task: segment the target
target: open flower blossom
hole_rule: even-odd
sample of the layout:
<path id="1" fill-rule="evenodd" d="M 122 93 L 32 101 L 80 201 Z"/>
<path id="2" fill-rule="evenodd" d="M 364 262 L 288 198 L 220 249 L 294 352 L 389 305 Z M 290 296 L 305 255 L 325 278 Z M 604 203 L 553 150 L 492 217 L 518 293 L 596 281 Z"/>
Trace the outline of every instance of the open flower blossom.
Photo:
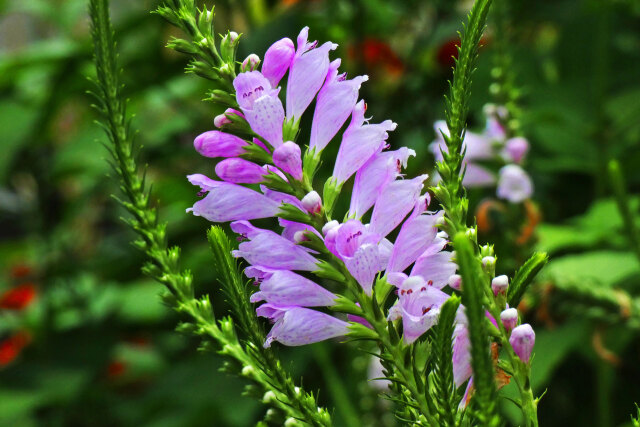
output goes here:
<path id="1" fill-rule="evenodd" d="M 450 297 L 442 289 L 452 281 L 457 268 L 445 234 L 437 232 L 444 215 L 442 211 L 430 211 L 430 197 L 423 187 L 428 175 L 406 178 L 401 173 L 414 151 L 405 147 L 390 151 L 386 140 L 397 125 L 390 120 L 372 124 L 365 116 L 366 103 L 358 98 L 360 86 L 368 77 L 359 76 L 349 79 L 338 71 L 340 60 L 330 61 L 329 53 L 336 48 L 336 44 L 308 42 L 308 28 L 303 28 L 295 45 L 288 38 L 278 41 L 268 49 L 260 69 L 239 73 L 233 83 L 240 112 L 232 111 L 236 119 L 244 118 L 257 139 L 245 139 L 220 131 L 211 131 L 196 137 L 195 148 L 205 157 L 225 157 L 215 168 L 219 181 L 200 174 L 189 175 L 188 180 L 199 189 L 200 200 L 187 210 L 214 222 L 229 222 L 241 243 L 232 255 L 249 263 L 244 272 L 260 289 L 251 296 L 251 302 L 260 303 L 255 312 L 274 323 L 264 344 L 266 348 L 276 341 L 289 346 L 299 346 L 345 335 L 357 323 L 371 327 L 363 317 L 330 314 L 343 292 L 344 282 L 328 286 L 322 273 L 328 262 L 340 263 L 349 283 L 359 287 L 364 295 L 372 296 L 377 279 L 383 279 L 396 288 L 397 299 L 388 312 L 388 320 L 401 322 L 404 342 L 411 344 L 437 323 L 441 305 Z M 341 222 L 328 217 L 326 201 L 313 189 L 303 163 L 309 157 L 319 158 L 329 143 L 339 144 L 332 175 L 327 183 L 340 191 L 343 184 L 352 179 L 353 187 L 345 219 Z M 462 305 L 456 318 L 453 355 L 455 383 L 459 386 L 471 376 L 468 333 Z M 301 118 L 315 98 L 310 140 L 300 144 L 290 140 L 291 126 L 296 130 Z M 256 227 L 250 220 L 278 217 L 281 233 Z M 272 161 L 261 164 L 245 158 L 246 150 L 254 144 Z M 276 174 L 299 191 L 283 192 L 282 187 L 270 188 L 267 174 Z M 298 223 L 283 213 L 292 209 L 308 219 Z M 488 157 L 490 143 L 482 140 L 483 147 L 475 158 Z M 286 78 L 286 104 L 283 104 L 278 86 Z M 304 144 L 309 146 L 306 156 L 301 154 Z M 312 240 L 322 247 L 304 245 Z"/>
<path id="2" fill-rule="evenodd" d="M 530 197 L 533 192 L 533 186 L 531 180 L 521 166 L 529 149 L 529 142 L 523 137 L 507 138 L 507 133 L 501 122 L 506 116 L 505 108 L 485 105 L 486 124 L 482 133 L 477 133 L 466 131 L 463 143 L 463 148 L 465 152 L 464 166 L 466 171 L 463 181 L 464 187 L 491 187 L 497 185 L 497 196 L 512 203 L 520 203 Z M 444 137 L 449 135 L 445 121 L 437 121 L 434 125 L 436 137 L 430 148 L 437 161 L 443 161 L 442 151 L 448 152 Z M 494 164 L 504 165 L 497 173 L 491 168 Z"/>

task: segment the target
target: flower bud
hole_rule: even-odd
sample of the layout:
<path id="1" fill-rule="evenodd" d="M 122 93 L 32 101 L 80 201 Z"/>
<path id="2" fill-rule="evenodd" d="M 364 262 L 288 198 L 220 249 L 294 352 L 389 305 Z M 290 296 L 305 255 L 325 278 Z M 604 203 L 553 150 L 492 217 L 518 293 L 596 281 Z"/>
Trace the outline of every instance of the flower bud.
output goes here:
<path id="1" fill-rule="evenodd" d="M 477 232 L 476 233 L 476 228 L 468 228 L 465 233 L 466 236 L 473 241 L 475 241 Z"/>
<path id="2" fill-rule="evenodd" d="M 215 168 L 216 173 L 219 178 L 227 182 L 247 184 L 254 184 L 262 182 L 267 172 L 263 168 L 256 164 L 247 160 L 240 158 L 229 158 L 218 163 Z"/>
<path id="3" fill-rule="evenodd" d="M 269 404 L 277 401 L 277 398 L 274 392 L 270 390 L 263 395 L 262 402 L 266 404 Z"/>
<path id="4" fill-rule="evenodd" d="M 293 237 L 293 241 L 298 244 L 304 241 L 306 241 L 308 240 L 306 236 L 305 235 L 305 231 L 301 230 L 296 232 L 295 232 Z"/>
<path id="5" fill-rule="evenodd" d="M 239 35 L 235 32 L 231 31 L 225 35 L 222 39 L 220 43 L 220 51 L 223 61 L 227 63 L 235 63 L 235 51 L 238 43 L 237 42 Z"/>
<path id="6" fill-rule="evenodd" d="M 447 240 L 449 236 L 448 235 L 445 231 L 439 231 L 436 235 L 436 237 Z"/>
<path id="7" fill-rule="evenodd" d="M 260 58 L 255 54 L 251 54 L 245 58 L 241 65 L 241 70 L 242 72 L 253 71 L 257 69 L 260 63 Z"/>
<path id="8" fill-rule="evenodd" d="M 288 38 L 283 38 L 270 46 L 264 56 L 264 61 L 262 67 L 262 73 L 269 81 L 274 89 L 277 85 L 289 68 L 294 57 L 295 53 L 294 43 Z"/>
<path id="9" fill-rule="evenodd" d="M 457 290 L 461 290 L 461 286 L 462 280 L 461 276 L 457 274 L 454 274 L 449 277 L 447 284 L 453 289 Z"/>
<path id="10" fill-rule="evenodd" d="M 249 143 L 238 137 L 230 134 L 218 131 L 208 131 L 198 136 L 194 141 L 194 147 L 200 154 L 206 157 L 235 157 L 245 153 L 244 147 L 248 145 Z"/>
<path id="11" fill-rule="evenodd" d="M 507 331 L 511 331 L 516 325 L 518 320 L 518 311 L 514 308 L 507 308 L 501 312 L 500 317 L 503 324 Z"/>
<path id="12" fill-rule="evenodd" d="M 300 147 L 295 143 L 291 141 L 288 141 L 275 149 L 273 153 L 273 158 L 274 164 L 284 172 L 290 174 L 295 180 L 301 180 L 303 176 L 302 173 L 302 164 Z"/>
<path id="13" fill-rule="evenodd" d="M 322 209 L 322 201 L 319 195 L 316 191 L 311 191 L 301 200 L 302 206 L 311 214 L 315 214 L 319 213 Z"/>
<path id="14" fill-rule="evenodd" d="M 505 293 L 507 289 L 509 284 L 509 280 L 507 276 L 505 275 L 502 275 L 494 277 L 491 283 L 491 287 L 495 297 L 499 294 L 503 294 Z"/>
<path id="15" fill-rule="evenodd" d="M 525 363 L 529 363 L 531 354 L 535 343 L 535 333 L 529 324 L 523 324 L 513 329 L 509 341 L 516 355 Z"/>
<path id="16" fill-rule="evenodd" d="M 224 113 L 219 115 L 214 118 L 214 125 L 219 128 L 226 124 L 229 124 L 233 122 L 228 116 L 236 116 L 244 118 L 244 114 L 241 112 L 232 108 L 227 108 Z"/>
<path id="17" fill-rule="evenodd" d="M 339 226 L 340 225 L 338 221 L 336 220 L 332 220 L 324 225 L 322 229 L 322 234 L 326 236 L 329 231 Z"/>
<path id="18" fill-rule="evenodd" d="M 529 144 L 526 138 L 520 137 L 516 137 L 510 139 L 506 141 L 504 151 L 508 159 L 516 163 L 520 163 L 527 153 L 529 149 Z"/>
<path id="19" fill-rule="evenodd" d="M 486 256 L 482 258 L 482 266 L 485 268 L 491 268 L 495 267 L 495 261 L 496 263 L 495 257 L 491 256 Z"/>

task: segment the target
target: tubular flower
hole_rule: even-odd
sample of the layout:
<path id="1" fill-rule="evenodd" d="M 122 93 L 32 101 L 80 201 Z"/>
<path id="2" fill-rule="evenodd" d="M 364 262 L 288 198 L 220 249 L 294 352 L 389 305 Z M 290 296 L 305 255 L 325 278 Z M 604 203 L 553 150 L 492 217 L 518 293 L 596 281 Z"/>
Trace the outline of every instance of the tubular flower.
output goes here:
<path id="1" fill-rule="evenodd" d="M 456 271 L 451 252 L 446 251 L 447 236 L 437 232 L 444 213 L 428 211 L 430 198 L 424 191 L 425 175 L 404 179 L 402 170 L 415 152 L 405 147 L 390 152 L 386 143 L 396 124 L 389 120 L 375 123 L 365 117 L 366 103 L 357 98 L 361 84 L 367 80 L 366 75 L 349 79 L 338 71 L 340 60 L 330 61 L 329 54 L 336 46 L 329 42 L 320 46 L 307 42 L 308 27 L 299 34 L 295 53 L 290 39 L 282 39 L 268 49 L 260 68 L 238 74 L 234 81 L 236 99 L 251 130 L 258 138 L 252 143 L 265 149 L 255 156 L 255 146 L 248 150 L 249 142 L 221 131 L 199 139 L 195 147 L 203 154 L 226 158 L 214 168 L 221 182 L 197 173 L 188 177 L 191 183 L 199 187 L 204 197 L 188 210 L 213 222 L 229 222 L 240 243 L 232 255 L 249 263 L 244 273 L 260 288 L 251 296 L 251 302 L 260 303 L 255 312 L 274 324 L 265 341 L 267 348 L 275 341 L 292 346 L 303 345 L 347 334 L 354 323 L 370 325 L 365 314 L 331 315 L 339 299 L 350 298 L 355 304 L 354 292 L 371 297 L 378 279 L 398 288 L 398 300 L 388 313 L 389 320 L 402 319 L 405 342 L 413 342 L 437 322 L 440 306 L 449 296 L 441 290 Z M 335 138 L 341 141 L 332 175 L 323 192 L 313 187 L 313 170 L 328 143 Z M 342 187 L 353 176 L 353 190 L 344 222 L 331 220 L 332 206 Z M 301 144 L 294 141 L 303 114 L 315 98 L 308 152 L 302 155 Z M 277 218 L 281 231 L 277 232 L 256 227 L 248 221 L 262 218 Z M 341 277 L 336 288 L 326 289 L 321 278 Z M 276 85 L 283 85 L 286 78 L 286 102 L 284 107 Z M 370 210 L 371 218 L 368 223 L 363 218 Z M 224 141 L 228 150 L 222 150 L 220 141 Z M 352 292 L 345 292 L 344 286 L 349 286 Z M 394 243 L 387 237 L 396 235 Z"/>

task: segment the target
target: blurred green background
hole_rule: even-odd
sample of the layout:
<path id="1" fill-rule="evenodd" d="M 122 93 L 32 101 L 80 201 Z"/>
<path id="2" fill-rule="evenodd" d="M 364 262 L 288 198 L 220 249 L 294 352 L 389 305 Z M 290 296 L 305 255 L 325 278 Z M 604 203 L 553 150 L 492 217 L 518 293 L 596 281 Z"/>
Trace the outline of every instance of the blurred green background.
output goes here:
<path id="1" fill-rule="evenodd" d="M 119 425 L 182 426 L 248 426 L 263 418 L 264 408 L 252 397 L 241 397 L 243 382 L 218 370 L 222 362 L 214 354 L 197 352 L 197 342 L 174 331 L 178 317 L 159 302 L 160 286 L 140 274 L 143 257 L 130 244 L 134 234 L 119 220 L 124 213 L 110 196 L 118 186 L 111 178 L 103 136 L 87 93 L 93 72 L 86 0 L 0 0 L 0 295 L 5 295 L 0 310 L 0 425 L 104 426 Z M 636 0 L 544 0 L 536 2 L 510 1 L 510 37 L 516 80 L 522 91 L 522 127 L 532 146 L 526 166 L 536 185 L 534 200 L 542 219 L 528 245 L 515 249 L 501 242 L 511 230 L 497 217 L 490 237 L 507 272 L 532 248 L 550 252 L 552 260 L 521 308 L 538 333 L 532 374 L 535 393 L 549 388 L 539 407 L 541 426 L 587 425 L 614 426 L 627 424 L 640 398 L 640 350 L 638 314 L 628 302 L 640 294 L 640 267 L 630 248 L 605 175 L 608 159 L 620 160 L 631 194 L 640 191 L 640 3 Z M 361 92 L 375 121 L 392 118 L 399 126 L 389 139 L 393 147 L 407 145 L 418 153 L 409 163 L 408 175 L 433 171 L 433 159 L 426 146 L 435 138 L 432 123 L 443 117 L 443 102 L 458 30 L 472 2 L 448 0 L 312 0 L 308 1 L 224 0 L 216 1 L 216 23 L 219 33 L 230 29 L 244 33 L 238 59 L 256 51 L 260 56 L 273 41 L 286 36 L 294 39 L 301 27 L 310 25 L 312 38 L 340 43 L 337 53 L 349 75 L 368 73 L 370 79 Z M 187 59 L 163 46 L 176 30 L 151 12 L 157 1 L 111 1 L 129 107 L 163 220 L 169 221 L 169 241 L 184 248 L 184 264 L 193 270 L 199 292 L 210 292 L 218 315 L 227 309 L 217 290 L 205 237 L 206 221 L 184 213 L 196 198 L 184 175 L 195 172 L 213 173 L 213 162 L 197 155 L 191 145 L 195 135 L 213 128 L 213 118 L 221 112 L 202 100 L 209 82 L 183 72 Z M 311 390 L 321 390 L 320 403 L 336 408 L 336 425 L 343 425 L 343 411 L 356 411 L 365 426 L 395 425 L 386 403 L 366 380 L 370 360 L 354 347 L 323 343 L 295 349 L 278 348 L 285 364 Z M 475 77 L 470 128 L 483 128 L 482 105 L 491 101 L 492 27 L 490 23 Z M 583 294 L 602 290 L 621 297 L 620 303 L 596 308 Z M 502 409 L 509 423 L 519 424 L 514 406 L 506 402 Z M 475 190 L 469 193 L 474 204 L 492 197 L 492 192 Z M 334 389 L 344 387 L 347 399 Z"/>

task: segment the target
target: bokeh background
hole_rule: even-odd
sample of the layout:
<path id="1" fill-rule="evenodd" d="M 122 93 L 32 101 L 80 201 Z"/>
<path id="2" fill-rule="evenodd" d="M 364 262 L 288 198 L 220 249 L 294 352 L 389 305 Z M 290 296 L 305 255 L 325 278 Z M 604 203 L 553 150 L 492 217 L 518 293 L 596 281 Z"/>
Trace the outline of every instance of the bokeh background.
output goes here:
<path id="1" fill-rule="evenodd" d="M 249 426 L 262 418 L 264 409 L 253 397 L 241 396 L 244 383 L 220 371 L 221 361 L 215 354 L 197 352 L 197 341 L 173 331 L 179 317 L 160 303 L 160 286 L 139 273 L 143 258 L 130 244 L 134 236 L 120 219 L 124 213 L 110 195 L 117 192 L 90 97 L 92 64 L 86 0 L 0 0 L 0 426 L 98 426 L 127 425 L 172 426 Z M 530 2 L 512 0 L 510 5 L 509 50 L 521 94 L 522 128 L 532 147 L 526 165 L 536 185 L 530 210 L 514 212 L 534 233 L 526 242 L 513 247 L 513 213 L 486 210 L 481 238 L 496 241 L 500 267 L 507 273 L 533 249 L 548 251 L 552 259 L 520 308 L 538 333 L 532 372 L 534 392 L 540 394 L 548 389 L 539 407 L 541 425 L 629 425 L 640 395 L 640 322 L 634 299 L 640 294 L 640 263 L 628 244 L 626 230 L 612 198 L 605 165 L 610 158 L 619 159 L 631 194 L 640 190 L 640 3 L 636 0 L 545 0 Z M 459 29 L 471 2 L 448 0 L 220 0 L 216 2 L 216 25 L 220 34 L 228 29 L 244 33 L 238 59 L 256 51 L 260 56 L 273 41 L 286 36 L 294 38 L 302 26 L 310 25 L 312 39 L 337 41 L 344 68 L 350 75 L 367 73 L 370 78 L 361 91 L 375 120 L 391 119 L 400 125 L 389 140 L 393 147 L 407 145 L 418 153 L 409 163 L 408 174 L 432 172 L 434 160 L 427 147 L 434 138 L 433 122 L 443 117 L 443 102 Z M 196 198 L 185 174 L 213 172 L 212 162 L 197 155 L 191 145 L 195 135 L 213 128 L 214 105 L 202 101 L 209 82 L 183 72 L 187 59 L 163 46 L 176 30 L 151 12 L 157 1 L 111 1 L 129 107 L 163 220 L 169 221 L 169 241 L 184 248 L 184 265 L 193 270 L 199 292 L 210 292 L 218 315 L 228 310 L 217 290 L 205 237 L 206 221 L 184 213 Z M 335 409 L 336 425 L 344 425 L 345 413 L 356 413 L 363 426 L 392 426 L 395 421 L 367 378 L 370 360 L 353 346 L 322 344 L 278 351 L 285 363 L 309 390 L 321 390 L 320 402 Z M 484 127 L 483 105 L 490 101 L 495 40 L 490 22 L 475 76 L 470 122 L 472 130 Z M 489 190 L 472 190 L 472 211 L 496 196 Z M 518 425 L 518 411 L 506 401 L 501 409 L 511 424 Z M 639 199 L 631 197 L 635 214 Z"/>

